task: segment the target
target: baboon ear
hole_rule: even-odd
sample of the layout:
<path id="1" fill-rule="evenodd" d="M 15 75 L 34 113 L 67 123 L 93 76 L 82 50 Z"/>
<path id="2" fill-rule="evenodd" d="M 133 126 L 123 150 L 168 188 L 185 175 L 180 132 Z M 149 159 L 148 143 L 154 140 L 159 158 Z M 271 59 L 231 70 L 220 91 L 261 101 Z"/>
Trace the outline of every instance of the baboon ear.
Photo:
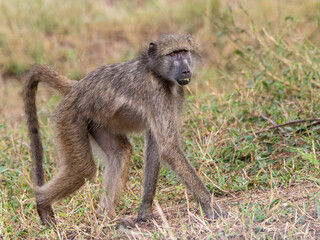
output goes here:
<path id="1" fill-rule="evenodd" d="M 153 58 L 155 56 L 156 52 L 156 44 L 152 42 L 150 42 L 149 47 L 147 53 L 150 58 Z"/>

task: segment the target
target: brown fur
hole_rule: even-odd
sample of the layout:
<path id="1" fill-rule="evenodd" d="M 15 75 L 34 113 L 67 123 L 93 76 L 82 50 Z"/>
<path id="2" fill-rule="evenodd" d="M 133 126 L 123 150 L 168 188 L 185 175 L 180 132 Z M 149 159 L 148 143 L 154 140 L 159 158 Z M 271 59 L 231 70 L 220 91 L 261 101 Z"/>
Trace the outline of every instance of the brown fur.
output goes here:
<path id="1" fill-rule="evenodd" d="M 72 81 L 60 75 L 48 67 L 39 65 L 33 67 L 26 79 L 24 90 L 24 100 L 31 145 L 31 151 L 34 167 L 34 180 L 37 209 L 43 224 L 55 223 L 51 203 L 70 194 L 83 185 L 85 181 L 95 176 L 96 172 L 96 166 L 93 160 L 92 147 L 102 160 L 104 166 L 103 187 L 105 191 L 101 199 L 98 212 L 106 211 L 109 218 L 115 217 L 115 207 L 127 180 L 129 163 L 131 158 L 132 148 L 125 134 L 144 131 L 146 140 L 144 190 L 137 220 L 144 220 L 150 216 L 152 203 L 155 193 L 158 174 L 161 160 L 169 165 L 185 184 L 201 205 L 207 217 L 213 218 L 210 194 L 184 155 L 179 145 L 179 115 L 182 108 L 184 97 L 184 87 L 163 78 L 171 61 L 165 60 L 164 55 L 174 51 L 187 50 L 190 54 L 189 64 L 193 67 L 195 59 L 198 54 L 190 36 L 182 35 L 167 35 L 152 43 L 147 51 L 132 61 L 102 66 L 95 70 L 78 82 Z M 58 173 L 48 182 L 44 184 L 42 164 L 43 153 L 36 111 L 35 98 L 38 82 L 46 82 L 51 87 L 59 91 L 64 97 L 54 112 L 55 132 L 55 137 L 61 163 Z M 218 207 L 214 205 L 215 213 L 222 214 Z"/>

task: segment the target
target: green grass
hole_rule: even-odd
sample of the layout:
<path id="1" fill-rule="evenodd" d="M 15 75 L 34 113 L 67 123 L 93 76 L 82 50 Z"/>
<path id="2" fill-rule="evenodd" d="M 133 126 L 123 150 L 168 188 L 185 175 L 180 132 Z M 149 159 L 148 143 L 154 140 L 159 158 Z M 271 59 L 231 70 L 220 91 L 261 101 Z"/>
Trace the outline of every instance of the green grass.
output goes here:
<path id="1" fill-rule="evenodd" d="M 0 239 L 64 239 L 74 237 L 78 239 L 185 239 L 189 238 L 208 239 L 320 239 L 320 126 L 307 122 L 255 133 L 270 126 L 298 119 L 318 118 L 320 110 L 319 51 L 317 45 L 320 41 L 318 23 L 319 19 L 316 1 L 290 1 L 287 7 L 282 1 L 243 1 L 241 6 L 229 1 L 201 1 L 202 5 L 195 1 L 175 1 L 169 6 L 169 1 L 141 1 L 134 3 L 123 1 L 108 5 L 104 2 L 79 1 L 76 5 L 71 0 L 58 4 L 51 0 L 26 2 L 18 0 L 8 2 L 0 0 L 0 21 L 6 23 L 0 26 L 0 67 L 4 82 L 0 88 L 0 191 Z M 154 210 L 155 219 L 145 223 L 139 223 L 132 229 L 116 228 L 116 223 L 96 218 L 95 210 L 101 194 L 101 174 L 68 198 L 59 201 L 53 205 L 58 223 L 56 230 L 43 227 L 36 212 L 30 176 L 30 165 L 29 142 L 22 109 L 20 75 L 34 62 L 46 63 L 72 78 L 78 79 L 99 65 L 131 58 L 152 39 L 159 34 L 176 30 L 190 31 L 202 50 L 203 59 L 197 69 L 196 77 L 188 87 L 182 126 L 182 144 L 186 155 L 220 205 L 229 212 L 229 217 L 209 223 L 204 219 L 198 206 L 186 189 L 169 169 L 165 167 L 161 168 Z M 134 149 L 127 188 L 121 199 L 117 209 L 118 219 L 127 218 L 132 220 L 136 217 L 141 197 L 143 142 L 140 136 L 131 136 Z M 45 172 L 48 179 L 56 172 L 59 159 L 53 141 L 53 126 L 50 116 L 59 99 L 51 92 L 40 86 L 38 107 L 45 153 Z"/>

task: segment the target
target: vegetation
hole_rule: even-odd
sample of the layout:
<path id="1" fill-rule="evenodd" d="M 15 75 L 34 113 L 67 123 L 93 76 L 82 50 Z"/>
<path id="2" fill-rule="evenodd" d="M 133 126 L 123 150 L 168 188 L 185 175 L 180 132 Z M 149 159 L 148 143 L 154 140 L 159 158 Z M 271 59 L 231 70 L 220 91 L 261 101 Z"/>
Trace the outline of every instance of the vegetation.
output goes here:
<path id="1" fill-rule="evenodd" d="M 299 119 L 319 118 L 320 106 L 320 83 L 319 24 L 320 20 L 319 7 L 316 0 L 294 1 L 221 1 L 217 0 L 157 1 L 148 0 L 92 1 L 86 0 L 70 1 L 37 0 L 29 1 L 14 0 L 10 1 L 0 0 L 0 104 L 0 239 L 111 239 L 193 239 L 320 239 L 320 127 L 319 120 L 296 123 L 258 132 L 269 127 Z M 43 227 L 36 213 L 30 175 L 29 143 L 23 113 L 21 97 L 22 76 L 31 64 L 36 62 L 53 66 L 60 72 L 74 79 L 79 79 L 98 66 L 108 63 L 123 61 L 135 57 L 153 39 L 162 33 L 183 31 L 191 33 L 202 50 L 203 61 L 199 64 L 194 80 L 189 86 L 182 126 L 183 144 L 186 154 L 221 206 L 228 210 L 230 217 L 210 223 L 205 220 L 196 203 L 172 172 L 164 166 L 161 171 L 154 211 L 155 219 L 130 229 L 118 227 L 116 222 L 96 218 L 95 208 L 101 194 L 101 175 L 81 188 L 78 192 L 54 205 L 59 224 L 55 230 Z M 59 161 L 53 141 L 53 128 L 50 115 L 60 99 L 52 92 L 40 87 L 38 106 L 45 152 L 45 169 L 48 179 L 55 173 Z M 118 207 L 118 219 L 126 218 L 133 220 L 136 215 L 141 195 L 143 144 L 141 137 L 133 136 L 134 152 L 127 189 Z"/>

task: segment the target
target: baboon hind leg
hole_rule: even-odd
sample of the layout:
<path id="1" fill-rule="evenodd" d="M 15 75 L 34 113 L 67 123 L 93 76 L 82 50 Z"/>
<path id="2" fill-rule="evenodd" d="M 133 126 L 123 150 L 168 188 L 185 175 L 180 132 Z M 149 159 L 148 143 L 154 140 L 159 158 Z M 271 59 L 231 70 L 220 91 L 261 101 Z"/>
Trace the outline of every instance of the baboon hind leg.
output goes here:
<path id="1" fill-rule="evenodd" d="M 112 219 L 116 217 L 115 208 L 120 198 L 122 190 L 125 186 L 128 176 L 129 164 L 131 159 L 132 151 L 132 147 L 129 141 L 125 135 L 120 135 L 112 133 L 107 129 L 99 129 L 95 130 L 91 130 L 90 132 L 96 143 L 93 142 L 93 149 L 95 153 L 97 153 L 98 157 L 103 163 L 103 193 L 97 211 L 99 214 L 106 213 L 109 218 Z"/>
<path id="2" fill-rule="evenodd" d="M 65 197 L 77 190 L 84 184 L 87 179 L 90 179 L 95 176 L 96 168 L 93 158 L 86 125 L 80 119 L 76 119 L 69 116 L 64 117 L 64 114 L 59 114 L 59 118 L 56 118 L 56 142 L 60 159 L 60 165 L 58 173 L 48 182 L 42 186 L 36 187 L 35 191 L 36 197 L 37 209 L 42 222 L 46 225 L 55 223 L 54 215 L 52 210 L 51 203 L 57 200 Z"/>

